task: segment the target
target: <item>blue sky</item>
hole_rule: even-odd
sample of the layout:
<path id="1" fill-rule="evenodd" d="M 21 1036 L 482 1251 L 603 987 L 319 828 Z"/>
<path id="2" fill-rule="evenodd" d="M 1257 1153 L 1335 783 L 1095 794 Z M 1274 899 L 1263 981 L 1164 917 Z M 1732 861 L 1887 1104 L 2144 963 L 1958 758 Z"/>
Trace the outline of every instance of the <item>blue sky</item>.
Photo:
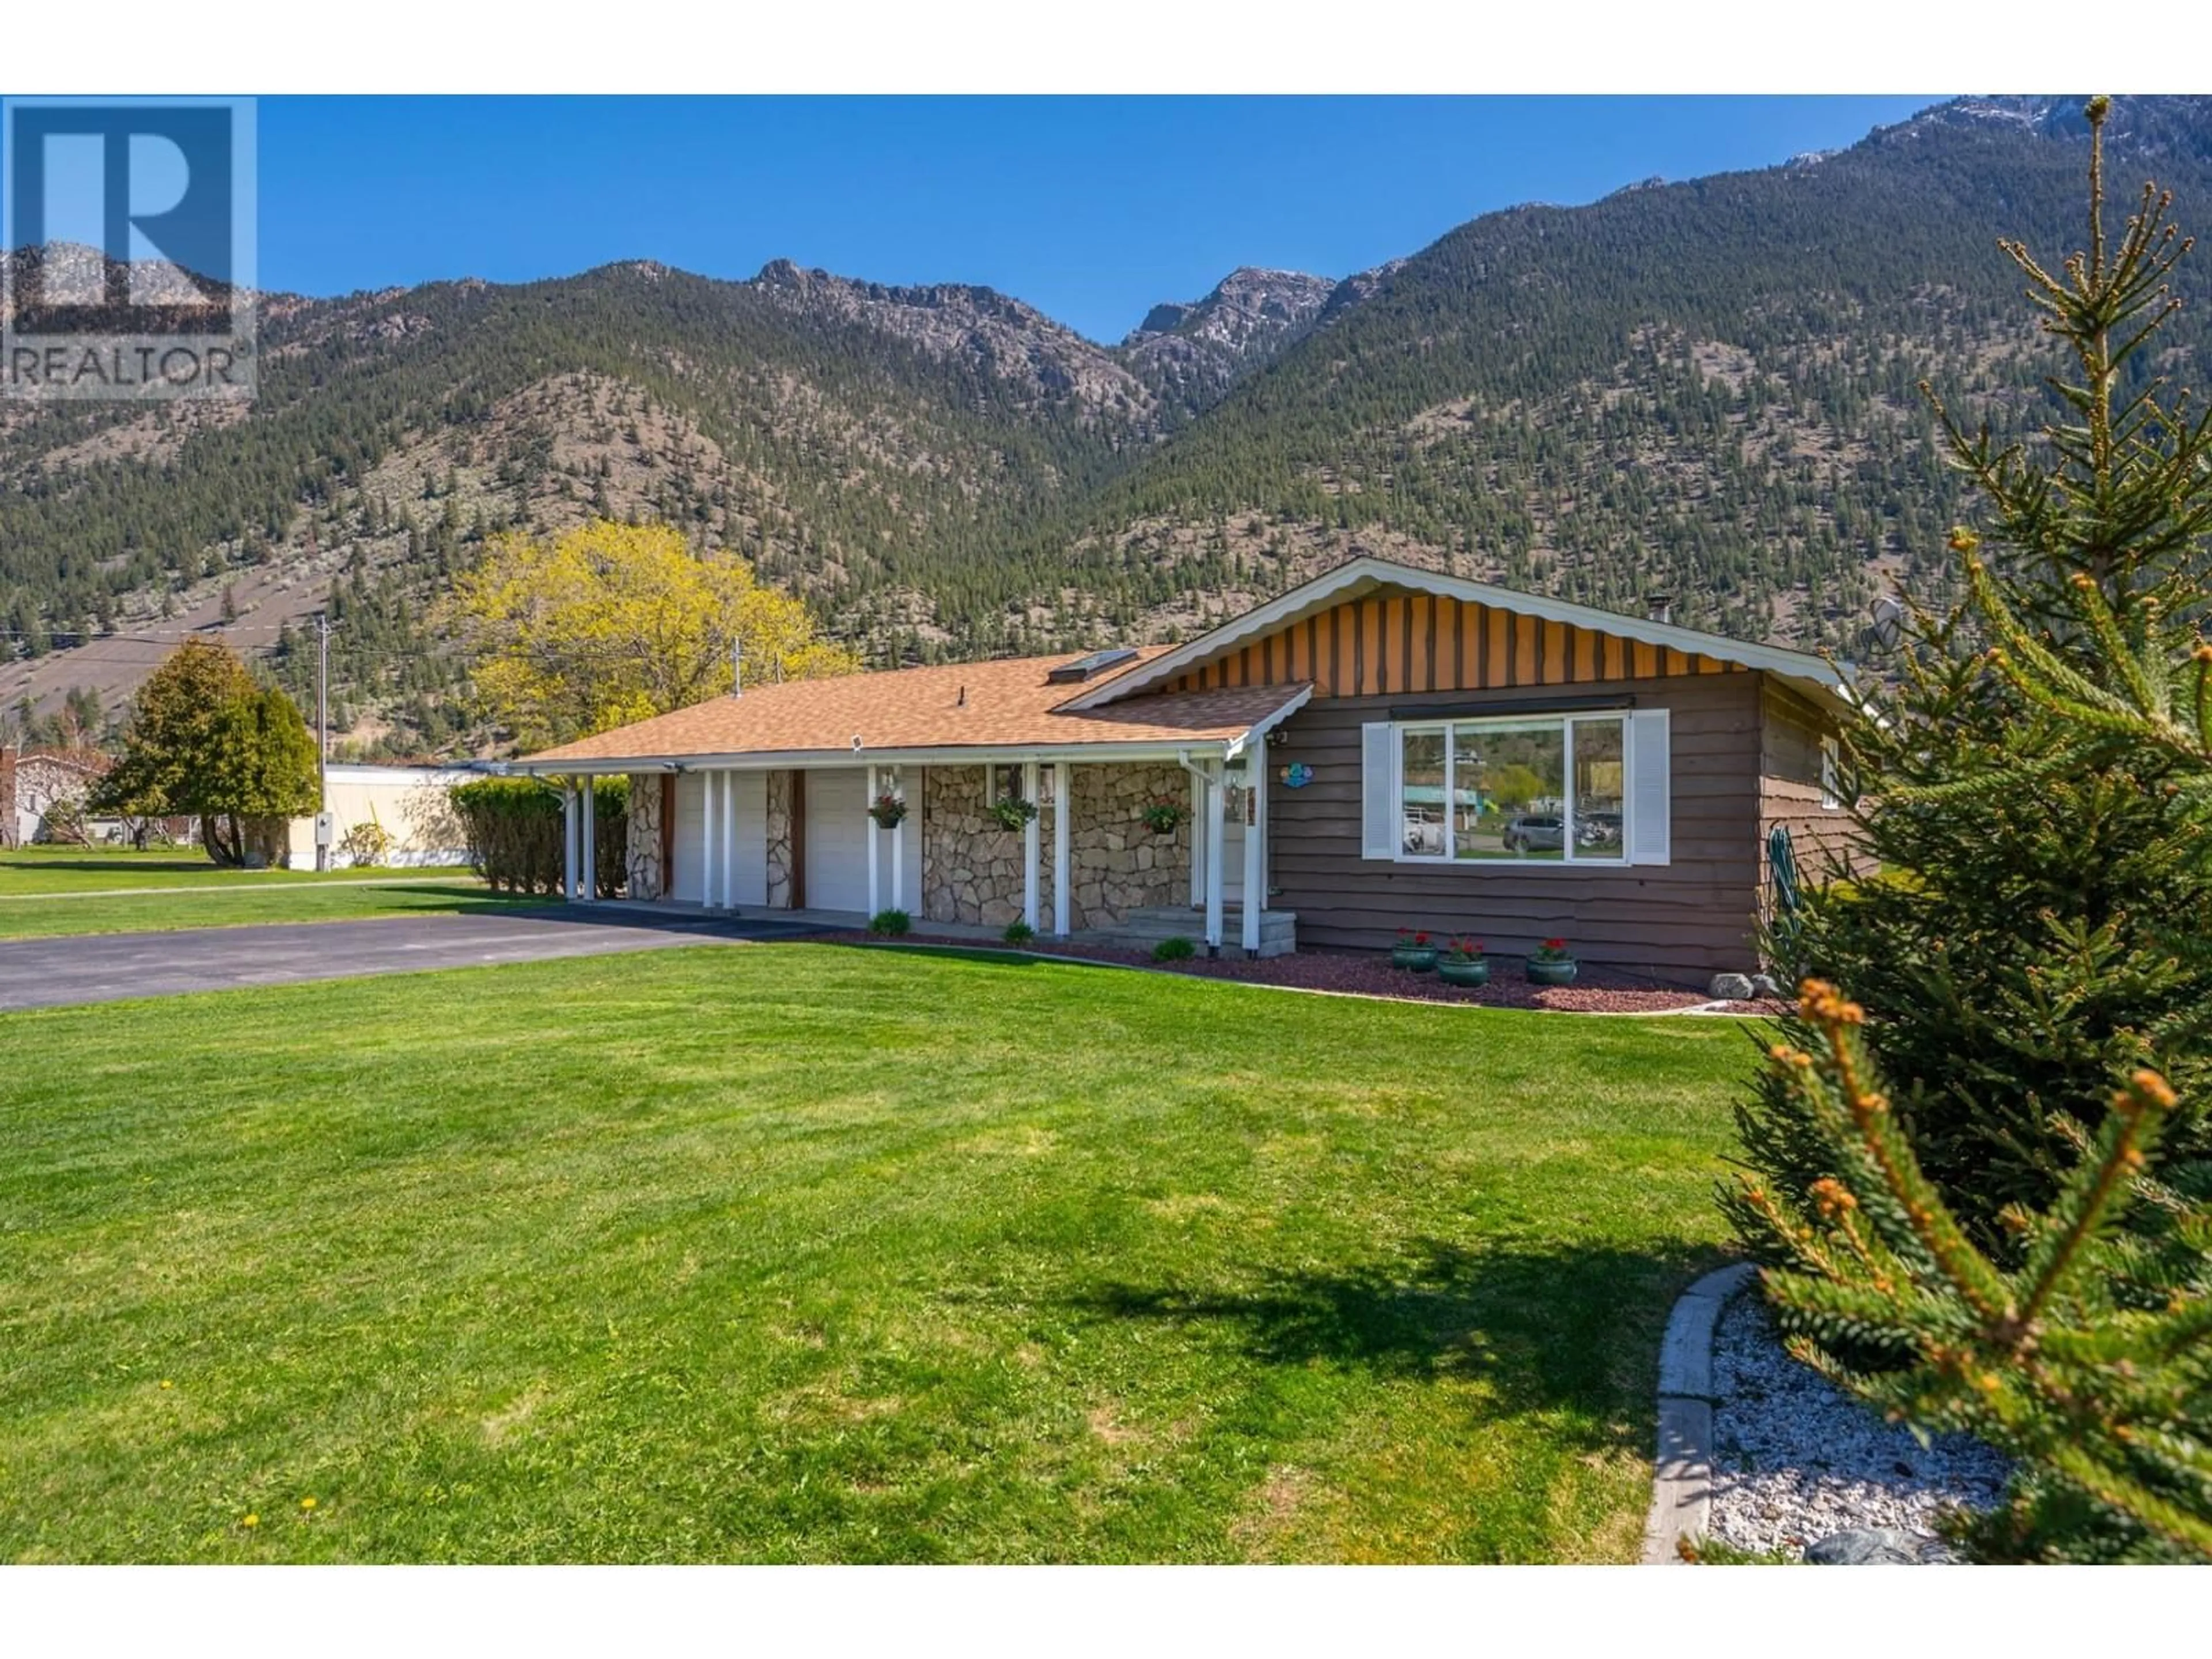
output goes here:
<path id="1" fill-rule="evenodd" d="M 1276 265 L 1337 276 L 1418 249 L 1468 217 L 1524 201 L 1581 204 L 1652 174 L 1674 179 L 1778 162 L 1803 150 L 1839 147 L 1933 100 L 1931 97 L 1649 97 L 1623 98 L 798 99 L 267 98 L 259 102 L 259 276 L 264 288 L 321 295 L 466 275 L 507 282 L 573 273 L 616 258 L 647 258 L 714 276 L 748 277 L 772 257 L 886 283 L 971 281 L 1017 295 L 1093 338 L 1117 340 L 1158 300 L 1196 298 L 1237 264 Z"/>

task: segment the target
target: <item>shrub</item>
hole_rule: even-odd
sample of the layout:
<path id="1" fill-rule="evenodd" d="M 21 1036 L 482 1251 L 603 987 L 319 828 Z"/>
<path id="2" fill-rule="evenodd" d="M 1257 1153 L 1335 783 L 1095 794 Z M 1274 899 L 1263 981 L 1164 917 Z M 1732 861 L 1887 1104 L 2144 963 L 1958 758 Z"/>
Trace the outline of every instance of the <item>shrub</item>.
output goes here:
<path id="1" fill-rule="evenodd" d="M 989 810 L 1001 829 L 1011 833 L 1018 833 L 1039 815 L 1036 803 L 1017 797 L 1009 796 L 993 803 Z"/>
<path id="2" fill-rule="evenodd" d="M 373 867 L 383 866 L 391 855 L 394 844 L 393 836 L 374 819 L 351 825 L 338 844 L 338 849 L 351 866 L 357 867 Z"/>
<path id="3" fill-rule="evenodd" d="M 1805 982 L 1798 1017 L 1810 1050 L 1776 1043 L 1769 1073 L 1799 1108 L 1836 1175 L 1818 1180 L 1803 1205 L 1746 1176 L 1738 1185 L 1745 1209 L 1764 1230 L 1767 1252 L 1794 1268 L 1765 1274 L 1766 1293 L 1796 1330 L 1792 1352 L 1872 1404 L 1923 1429 L 1968 1431 L 2019 1461 L 2005 1507 L 1951 1529 L 1978 1559 L 2012 1561 L 2212 1561 L 2212 1207 L 2151 1180 L 2151 1161 L 2177 1098 L 2156 1073 L 2140 1070 L 2116 1092 L 2099 1130 L 2069 1129 L 2078 1156 L 2049 1206 L 2008 1212 L 2021 1261 L 2011 1271 L 1978 1249 L 1919 1164 L 1862 1036 L 1867 1013 L 1820 981 Z M 1873 1347 L 1901 1358 L 1881 1373 L 1854 1370 L 1838 1352 Z M 2151 1238 L 2114 1232 L 2130 1208 L 2143 1208 L 2154 1219 Z"/>
<path id="4" fill-rule="evenodd" d="M 1036 932 L 1025 921 L 1018 919 L 1006 925 L 1001 934 L 1003 941 L 1011 945 L 1025 945 L 1033 941 Z"/>
<path id="5" fill-rule="evenodd" d="M 33 836 L 34 841 L 53 845 L 82 846 L 88 843 L 84 799 L 80 796 L 63 796 L 50 803 L 39 820 Z"/>
<path id="6" fill-rule="evenodd" d="M 879 937 L 894 938 L 906 935 L 911 929 L 911 917 L 904 909 L 891 908 L 878 911 L 867 921 L 866 929 L 869 933 Z"/>
<path id="7" fill-rule="evenodd" d="M 1152 957 L 1156 962 L 1170 962 L 1188 960 L 1195 957 L 1196 948 L 1192 940 L 1183 936 L 1171 936 L 1158 942 L 1153 949 Z"/>
<path id="8" fill-rule="evenodd" d="M 472 867 L 495 889 L 513 892 L 556 894 L 561 890 L 563 859 L 563 829 L 561 794 L 556 787 L 532 778 L 480 780 L 453 787 L 448 797 L 466 832 Z M 616 896 L 626 877 L 627 779 L 599 779 L 593 796 L 597 823 L 597 894 L 603 897 Z"/>

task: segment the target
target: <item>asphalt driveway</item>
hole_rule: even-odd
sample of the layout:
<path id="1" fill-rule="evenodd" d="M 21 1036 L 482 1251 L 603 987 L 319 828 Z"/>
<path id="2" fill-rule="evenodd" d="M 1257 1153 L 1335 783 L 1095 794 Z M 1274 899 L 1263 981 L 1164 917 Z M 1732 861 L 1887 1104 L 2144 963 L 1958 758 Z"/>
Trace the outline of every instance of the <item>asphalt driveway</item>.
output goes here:
<path id="1" fill-rule="evenodd" d="M 817 928 L 774 921 L 689 919 L 618 908 L 580 915 L 572 908 L 558 910 L 392 917 L 357 921 L 248 926 L 213 929 L 0 940 L 0 1012 L 245 987 L 653 950 L 707 943 L 801 937 Z"/>

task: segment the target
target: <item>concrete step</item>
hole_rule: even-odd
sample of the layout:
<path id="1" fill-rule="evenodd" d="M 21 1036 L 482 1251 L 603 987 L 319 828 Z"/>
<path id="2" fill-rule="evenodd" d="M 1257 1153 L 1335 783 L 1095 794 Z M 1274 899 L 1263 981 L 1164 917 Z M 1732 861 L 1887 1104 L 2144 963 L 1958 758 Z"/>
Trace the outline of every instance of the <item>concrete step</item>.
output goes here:
<path id="1" fill-rule="evenodd" d="M 1167 938 L 1182 937 L 1200 945 L 1205 933 L 1204 911 L 1179 906 L 1161 906 L 1132 911 L 1118 927 L 1093 930 L 1086 936 L 1121 948 L 1148 951 Z M 1293 912 L 1273 910 L 1262 913 L 1258 957 L 1266 958 L 1289 954 L 1296 950 L 1296 915 Z M 1224 907 L 1223 929 L 1223 956 L 1241 960 L 1245 954 L 1241 946 L 1243 933 L 1241 910 Z"/>

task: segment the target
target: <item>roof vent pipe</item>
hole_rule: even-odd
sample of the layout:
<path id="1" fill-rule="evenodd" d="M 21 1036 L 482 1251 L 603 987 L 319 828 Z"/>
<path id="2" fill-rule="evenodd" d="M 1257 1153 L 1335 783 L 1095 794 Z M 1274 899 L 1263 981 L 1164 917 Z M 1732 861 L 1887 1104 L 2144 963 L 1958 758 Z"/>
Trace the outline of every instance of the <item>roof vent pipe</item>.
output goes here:
<path id="1" fill-rule="evenodd" d="M 1648 594 L 1645 600 L 1649 619 L 1653 622 L 1664 624 L 1671 623 L 1672 595 L 1662 592 Z"/>

